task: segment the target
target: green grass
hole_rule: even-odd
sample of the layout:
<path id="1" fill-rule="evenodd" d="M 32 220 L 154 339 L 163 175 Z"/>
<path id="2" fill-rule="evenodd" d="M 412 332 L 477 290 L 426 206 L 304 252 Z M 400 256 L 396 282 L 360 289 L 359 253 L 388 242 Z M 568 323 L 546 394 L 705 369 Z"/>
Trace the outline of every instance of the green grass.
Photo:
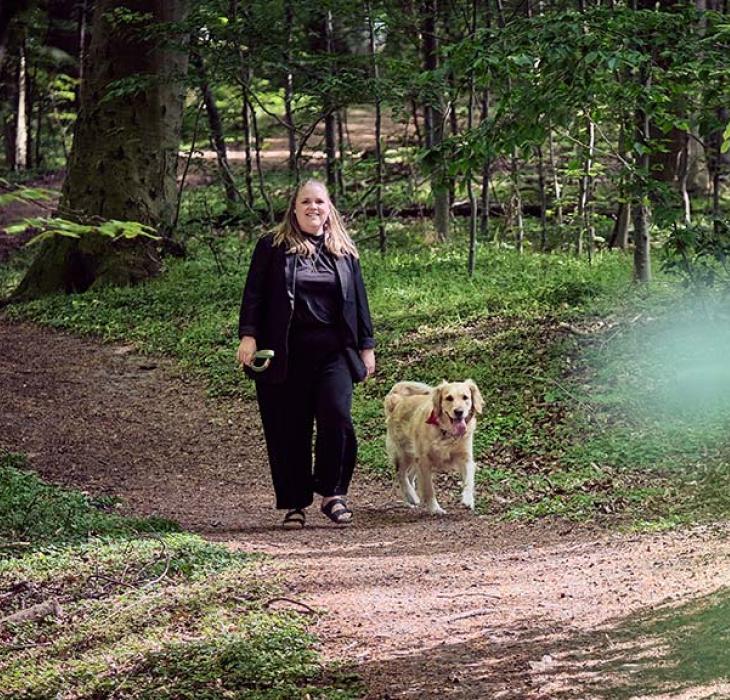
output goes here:
<path id="1" fill-rule="evenodd" d="M 43 482 L 35 473 L 28 471 L 25 458 L 19 454 L 0 454 L 0 537 L 7 542 L 28 541 L 38 546 L 58 540 L 62 534 L 64 541 L 81 540 L 90 536 L 120 536 L 143 532 L 175 531 L 180 530 L 175 523 L 159 518 L 136 519 L 119 516 L 112 512 L 116 504 L 112 499 L 93 499 L 86 494 L 76 491 L 62 489 Z"/>
<path id="2" fill-rule="evenodd" d="M 725 685 L 730 678 L 730 590 L 726 588 L 680 605 L 669 602 L 654 609 L 627 615 L 596 631 L 578 633 L 564 641 L 551 640 L 550 651 L 556 662 L 544 673 L 551 681 L 553 677 L 572 692 L 558 693 L 554 697 L 587 697 L 620 700 L 639 697 L 727 697 L 727 691 L 719 686 Z"/>
<path id="3" fill-rule="evenodd" d="M 0 630 L 0 698 L 106 697 L 159 699 L 242 697 L 264 700 L 303 698 L 343 700 L 359 697 L 358 680 L 340 668 L 323 668 L 314 649 L 314 642 L 301 615 L 268 609 L 268 601 L 279 593 L 270 573 L 262 572 L 263 558 L 236 552 L 188 533 L 174 532 L 174 525 L 156 520 L 127 519 L 108 513 L 83 494 L 50 486 L 26 470 L 22 456 L 4 454 L 0 459 L 0 618 L 54 599 L 59 603 L 63 617 L 4 624 Z M 30 507 L 31 516 L 13 515 Z"/>
<path id="4" fill-rule="evenodd" d="M 682 420 L 670 424 L 649 413 L 639 420 L 626 406 L 646 375 L 639 361 L 642 344 L 626 345 L 634 330 L 643 342 L 652 343 L 651 326 L 629 322 L 641 312 L 644 318 L 663 318 L 676 304 L 681 291 L 660 273 L 649 291 L 631 284 L 631 259 L 620 253 L 597 253 L 592 264 L 568 254 L 522 255 L 498 245 L 480 245 L 475 276 L 466 275 L 466 244 L 459 229 L 450 245 L 427 245 L 429 224 L 392 223 L 390 252 L 383 258 L 367 244 L 360 246 L 378 343 L 376 379 L 357 387 L 353 411 L 360 443 L 359 460 L 366 472 L 387 474 L 381 400 L 395 381 L 409 378 L 427 382 L 470 377 L 481 387 L 487 407 L 475 440 L 481 490 L 480 510 L 520 518 L 553 515 L 581 519 L 620 515 L 642 521 L 677 517 L 678 509 L 690 516 L 704 512 L 702 485 L 670 465 L 690 467 L 707 456 L 703 446 L 712 431 L 716 447 L 726 426 L 696 424 L 696 434 Z M 237 312 L 252 244 L 233 231 L 217 230 L 214 239 L 188 225 L 190 254 L 185 260 L 168 260 L 164 276 L 134 288 L 93 290 L 78 296 L 59 295 L 8 309 L 8 314 L 112 341 L 133 342 L 141 352 L 175 356 L 185 369 L 203 379 L 212 395 L 254 397 L 253 386 L 235 366 Z M 721 471 L 723 456 L 716 449 L 709 460 L 715 472 Z M 660 357 L 655 374 L 662 377 Z"/>

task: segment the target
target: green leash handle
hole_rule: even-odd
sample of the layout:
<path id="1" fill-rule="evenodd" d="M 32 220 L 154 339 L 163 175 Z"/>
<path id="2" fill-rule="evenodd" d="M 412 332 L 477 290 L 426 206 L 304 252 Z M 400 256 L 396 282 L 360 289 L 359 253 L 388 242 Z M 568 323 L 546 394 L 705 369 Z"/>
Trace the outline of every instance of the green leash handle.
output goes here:
<path id="1" fill-rule="evenodd" d="M 256 352 L 253 360 L 249 368 L 255 372 L 264 372 L 269 366 L 273 357 L 275 356 L 274 350 L 268 349 L 263 349 Z"/>

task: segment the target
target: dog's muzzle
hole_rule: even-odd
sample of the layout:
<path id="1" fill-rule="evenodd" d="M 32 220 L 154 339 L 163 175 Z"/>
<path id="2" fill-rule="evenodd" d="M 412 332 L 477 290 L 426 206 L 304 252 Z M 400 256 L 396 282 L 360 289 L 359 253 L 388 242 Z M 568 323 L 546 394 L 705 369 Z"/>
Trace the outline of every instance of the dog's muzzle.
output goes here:
<path id="1" fill-rule="evenodd" d="M 456 416 L 454 417 L 450 417 L 451 423 L 451 434 L 457 437 L 461 437 L 466 433 L 467 425 L 465 416 Z"/>

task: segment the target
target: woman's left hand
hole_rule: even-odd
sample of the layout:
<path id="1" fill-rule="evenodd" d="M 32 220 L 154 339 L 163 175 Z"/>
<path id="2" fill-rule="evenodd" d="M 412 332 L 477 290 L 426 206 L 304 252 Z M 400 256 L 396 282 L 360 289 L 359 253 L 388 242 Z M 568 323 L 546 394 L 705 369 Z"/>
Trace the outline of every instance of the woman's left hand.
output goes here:
<path id="1" fill-rule="evenodd" d="M 375 372 L 375 354 L 373 349 L 360 349 L 360 356 L 367 370 L 367 378 L 371 377 Z"/>

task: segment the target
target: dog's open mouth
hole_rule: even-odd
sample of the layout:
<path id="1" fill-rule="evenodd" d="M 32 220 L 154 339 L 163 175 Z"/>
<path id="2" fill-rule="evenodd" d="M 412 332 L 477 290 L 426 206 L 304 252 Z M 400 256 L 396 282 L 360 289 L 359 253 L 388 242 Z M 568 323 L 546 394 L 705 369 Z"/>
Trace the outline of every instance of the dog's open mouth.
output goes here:
<path id="1" fill-rule="evenodd" d="M 464 417 L 451 417 L 451 431 L 452 435 L 459 437 L 464 435 L 466 431 L 466 421 Z"/>

